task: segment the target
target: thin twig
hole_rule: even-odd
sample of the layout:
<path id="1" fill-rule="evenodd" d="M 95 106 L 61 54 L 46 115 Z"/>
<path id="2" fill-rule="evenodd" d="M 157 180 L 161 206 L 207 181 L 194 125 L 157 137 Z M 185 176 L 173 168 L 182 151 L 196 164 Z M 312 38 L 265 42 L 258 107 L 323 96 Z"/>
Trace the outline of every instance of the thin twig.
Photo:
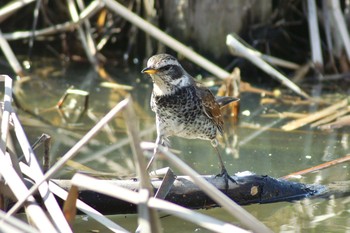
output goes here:
<path id="1" fill-rule="evenodd" d="M 350 161 L 350 155 L 346 155 L 345 157 L 339 158 L 322 164 L 306 169 L 296 172 L 294 172 L 288 175 L 281 177 L 283 179 L 288 179 L 292 178 L 296 176 L 304 175 L 309 173 L 317 171 L 342 163 Z"/>
<path id="2" fill-rule="evenodd" d="M 39 9 L 41 5 L 41 0 L 37 0 L 36 3 L 36 5 L 33 14 L 33 19 L 32 30 L 32 34 L 29 40 L 29 46 L 28 55 L 28 59 L 32 58 L 31 57 L 31 54 L 33 49 L 35 37 L 35 31 L 37 26 L 39 15 Z"/>

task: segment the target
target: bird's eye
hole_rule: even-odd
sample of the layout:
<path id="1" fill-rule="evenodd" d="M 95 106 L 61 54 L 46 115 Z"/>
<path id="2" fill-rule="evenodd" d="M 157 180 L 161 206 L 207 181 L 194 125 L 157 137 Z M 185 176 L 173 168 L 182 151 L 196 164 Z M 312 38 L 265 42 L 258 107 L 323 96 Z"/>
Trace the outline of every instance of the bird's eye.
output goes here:
<path id="1" fill-rule="evenodd" d="M 162 70 L 167 71 L 169 71 L 171 68 L 171 66 L 169 65 L 165 66 L 162 68 Z"/>

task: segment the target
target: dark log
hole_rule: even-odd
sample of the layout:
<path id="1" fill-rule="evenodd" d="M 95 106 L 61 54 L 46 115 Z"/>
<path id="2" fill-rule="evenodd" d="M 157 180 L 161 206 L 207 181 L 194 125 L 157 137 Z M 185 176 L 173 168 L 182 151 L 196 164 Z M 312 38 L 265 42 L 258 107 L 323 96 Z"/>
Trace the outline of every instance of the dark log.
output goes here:
<path id="1" fill-rule="evenodd" d="M 322 194 L 324 194 L 326 187 L 321 185 L 304 184 L 280 179 L 276 179 L 268 176 L 254 175 L 246 176 L 232 176 L 238 183 L 229 182 L 229 188 L 226 192 L 227 196 L 241 205 L 246 205 L 256 203 L 260 204 L 286 201 L 293 201 Z M 176 204 L 192 209 L 209 208 L 218 206 L 211 199 L 194 184 L 189 177 L 183 176 L 179 176 L 175 181 L 170 191 L 165 199 Z M 135 213 L 137 209 L 134 205 L 91 191 L 82 189 L 79 193 L 79 199 L 80 199 L 94 208 L 104 214 L 124 214 Z M 109 182 L 122 187 L 132 190 L 137 191 L 140 183 L 136 180 L 101 180 L 101 182 Z M 223 177 L 208 176 L 204 176 L 205 179 L 223 192 L 225 192 L 225 185 Z M 69 180 L 52 180 L 65 190 L 69 190 L 70 186 Z M 161 179 L 153 179 L 152 184 L 156 192 L 162 181 Z"/>

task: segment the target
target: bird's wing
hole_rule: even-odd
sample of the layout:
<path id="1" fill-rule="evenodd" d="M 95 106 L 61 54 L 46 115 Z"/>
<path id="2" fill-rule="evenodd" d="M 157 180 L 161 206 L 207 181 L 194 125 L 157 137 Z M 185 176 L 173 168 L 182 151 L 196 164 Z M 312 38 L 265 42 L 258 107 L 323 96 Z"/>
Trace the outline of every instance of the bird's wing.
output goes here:
<path id="1" fill-rule="evenodd" d="M 218 104 L 219 104 L 220 108 L 222 108 L 231 103 L 231 102 L 240 101 L 238 100 L 240 99 L 229 96 L 215 96 L 215 99 Z"/>
<path id="2" fill-rule="evenodd" d="M 220 133 L 222 134 L 223 132 L 223 121 L 221 113 L 220 106 L 216 101 L 214 96 L 209 89 L 202 85 L 197 83 L 196 86 L 196 92 L 198 96 L 202 101 L 203 107 L 203 109 L 205 113 L 214 123 L 217 127 Z"/>

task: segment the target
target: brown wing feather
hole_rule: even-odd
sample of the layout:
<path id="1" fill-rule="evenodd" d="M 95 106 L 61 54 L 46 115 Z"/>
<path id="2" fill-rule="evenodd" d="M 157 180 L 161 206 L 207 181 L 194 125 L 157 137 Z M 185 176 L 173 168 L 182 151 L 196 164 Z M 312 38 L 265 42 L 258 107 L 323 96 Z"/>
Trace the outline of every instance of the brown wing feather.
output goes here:
<path id="1" fill-rule="evenodd" d="M 202 100 L 203 108 L 203 109 L 206 114 L 214 123 L 217 127 L 220 133 L 222 134 L 223 132 L 223 121 L 221 113 L 220 106 L 215 100 L 215 96 L 213 95 L 209 89 L 197 83 L 196 86 L 197 93 L 198 97 Z"/>

